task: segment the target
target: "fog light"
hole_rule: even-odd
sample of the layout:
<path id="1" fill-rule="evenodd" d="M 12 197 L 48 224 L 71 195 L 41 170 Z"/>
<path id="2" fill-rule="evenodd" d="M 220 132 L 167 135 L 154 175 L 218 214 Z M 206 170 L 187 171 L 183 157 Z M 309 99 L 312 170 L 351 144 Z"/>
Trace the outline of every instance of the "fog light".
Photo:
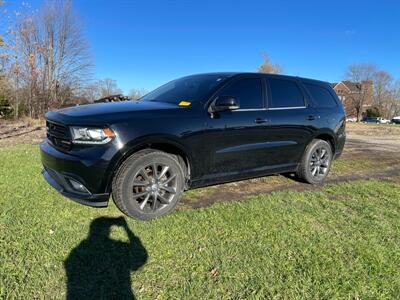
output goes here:
<path id="1" fill-rule="evenodd" d="M 68 178 L 70 179 L 68 179 L 70 183 L 74 190 L 84 193 L 90 193 L 84 185 L 75 180 Z"/>

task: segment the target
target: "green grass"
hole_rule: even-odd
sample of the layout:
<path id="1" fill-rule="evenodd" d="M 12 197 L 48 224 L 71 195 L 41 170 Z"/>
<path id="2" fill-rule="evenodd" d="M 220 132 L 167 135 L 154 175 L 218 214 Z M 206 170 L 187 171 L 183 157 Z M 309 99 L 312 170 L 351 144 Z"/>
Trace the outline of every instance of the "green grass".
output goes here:
<path id="1" fill-rule="evenodd" d="M 341 157 L 333 162 L 331 170 L 330 175 L 338 176 L 343 175 L 353 175 L 356 173 L 361 173 L 382 172 L 400 168 L 400 160 L 395 158 L 390 159 L 386 158 L 379 158 L 372 156 L 370 157 L 362 156 L 361 155 L 350 158 Z"/>
<path id="2" fill-rule="evenodd" d="M 330 174 L 333 175 L 344 175 L 353 174 L 354 172 L 358 172 L 370 170 L 383 170 L 388 167 L 387 161 L 385 161 L 369 158 L 363 157 L 358 158 L 348 159 L 340 159 L 333 161 L 332 168 Z"/>
<path id="3" fill-rule="evenodd" d="M 40 176 L 41 169 L 37 147 L 31 146 L 0 148 L 0 299 L 57 299 L 66 297 L 68 282 L 71 293 L 81 288 L 100 299 L 112 291 L 115 299 L 119 293 L 129 295 L 129 287 L 139 299 L 207 299 L 224 298 L 329 299 L 333 298 L 352 299 L 400 299 L 400 187 L 398 183 L 371 180 L 325 186 L 319 190 L 306 192 L 286 191 L 262 195 L 239 202 L 218 204 L 202 209 L 182 208 L 177 212 L 153 222 L 138 222 L 127 218 L 127 225 L 134 236 L 130 245 L 126 228 L 114 225 L 122 220 L 100 218 L 105 216 L 116 217 L 121 215 L 112 203 L 108 209 L 97 209 L 81 206 L 65 199 L 52 190 Z M 100 236 L 113 223 L 109 238 Z M 95 233 L 88 236 L 91 222 Z M 63 262 L 68 259 L 67 265 L 68 276 Z"/>

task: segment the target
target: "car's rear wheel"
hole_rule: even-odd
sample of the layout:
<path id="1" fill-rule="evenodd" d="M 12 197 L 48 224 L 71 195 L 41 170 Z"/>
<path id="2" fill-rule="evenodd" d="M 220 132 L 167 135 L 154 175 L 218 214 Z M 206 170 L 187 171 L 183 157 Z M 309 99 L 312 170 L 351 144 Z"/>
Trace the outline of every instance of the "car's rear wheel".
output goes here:
<path id="1" fill-rule="evenodd" d="M 322 140 L 318 139 L 314 139 L 308 146 L 306 149 L 301 162 L 296 173 L 299 178 L 311 184 L 318 184 L 324 181 L 328 174 L 329 173 L 333 157 L 332 148 L 329 142 Z"/>
<path id="2" fill-rule="evenodd" d="M 128 216 L 142 220 L 150 220 L 164 215 L 173 210 L 179 201 L 182 192 L 184 188 L 184 171 L 176 156 L 160 151 L 147 149 L 136 153 L 129 157 L 121 166 L 117 172 L 112 185 L 112 191 L 113 199 L 118 208 Z"/>

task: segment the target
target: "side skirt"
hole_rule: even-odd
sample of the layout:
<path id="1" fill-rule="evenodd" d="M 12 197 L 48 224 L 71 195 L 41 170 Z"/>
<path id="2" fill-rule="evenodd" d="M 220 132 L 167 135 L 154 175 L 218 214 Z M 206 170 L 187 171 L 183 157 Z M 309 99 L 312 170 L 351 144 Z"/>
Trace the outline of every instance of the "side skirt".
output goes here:
<path id="1" fill-rule="evenodd" d="M 191 180 L 189 184 L 190 188 L 188 189 L 193 189 L 208 186 L 242 180 L 261 177 L 275 174 L 291 172 L 295 172 L 297 170 L 298 164 L 283 164 L 285 165 L 280 165 L 268 167 L 263 167 L 250 170 L 225 173 L 222 173 L 207 175 L 195 180 Z"/>

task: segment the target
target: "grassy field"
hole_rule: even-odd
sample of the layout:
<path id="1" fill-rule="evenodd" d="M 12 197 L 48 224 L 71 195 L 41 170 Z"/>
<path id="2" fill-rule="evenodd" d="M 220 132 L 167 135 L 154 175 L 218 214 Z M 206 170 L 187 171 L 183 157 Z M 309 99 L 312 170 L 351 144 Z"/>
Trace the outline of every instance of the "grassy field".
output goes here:
<path id="1" fill-rule="evenodd" d="M 93 209 L 76 204 L 60 196 L 45 183 L 40 174 L 41 168 L 37 146 L 25 145 L 0 149 L 0 299 L 55 299 L 85 295 L 96 299 L 129 298 L 132 292 L 139 299 L 221 299 L 265 298 L 288 299 L 329 299 L 333 298 L 354 299 L 400 299 L 400 179 L 395 177 L 390 181 L 369 180 L 323 186 L 319 189 L 304 192 L 286 191 L 264 194 L 233 203 L 218 203 L 206 208 L 192 209 L 183 205 L 173 214 L 152 222 L 139 222 L 123 217 L 112 203 L 108 209 Z M 348 162 L 336 166 L 336 172 L 346 171 Z M 191 196 L 201 195 L 205 190 L 191 191 Z"/>

